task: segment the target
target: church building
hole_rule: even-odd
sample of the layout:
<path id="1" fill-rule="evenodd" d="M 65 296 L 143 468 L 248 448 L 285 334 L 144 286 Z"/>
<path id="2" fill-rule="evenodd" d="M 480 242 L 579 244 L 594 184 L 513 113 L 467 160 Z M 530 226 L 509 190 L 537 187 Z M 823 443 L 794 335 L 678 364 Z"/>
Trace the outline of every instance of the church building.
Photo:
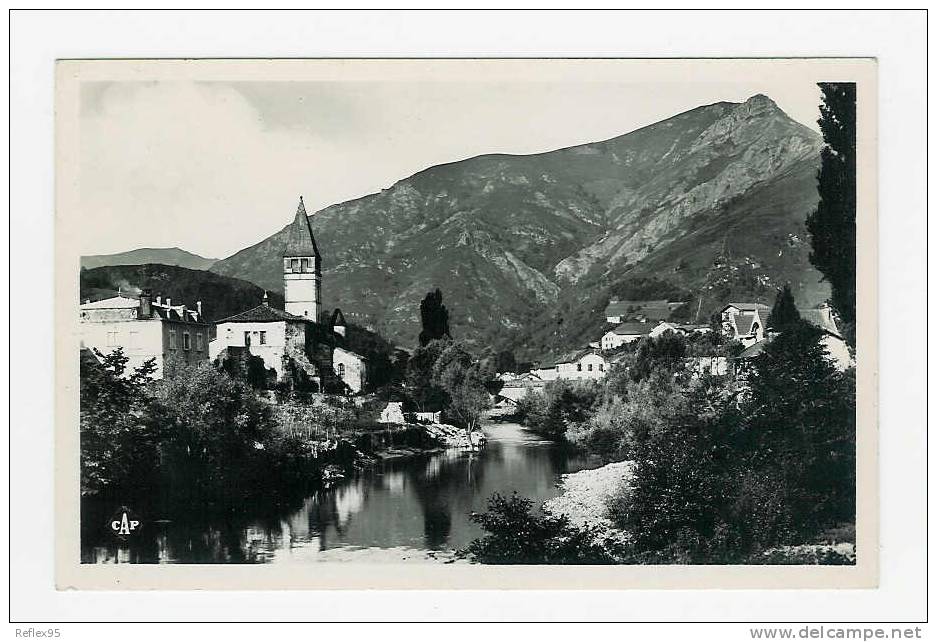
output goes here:
<path id="1" fill-rule="evenodd" d="M 286 239 L 283 249 L 284 311 L 270 306 L 266 295 L 259 306 L 217 321 L 216 337 L 209 346 L 209 358 L 243 360 L 248 356 L 260 357 L 272 379 L 297 385 L 309 382 L 317 390 L 329 389 L 342 382 L 353 392 L 359 392 L 366 382 L 366 359 L 344 348 L 344 318 L 339 314 L 341 326 L 335 326 L 323 317 L 321 256 L 301 197 L 293 222 L 285 231 Z"/>

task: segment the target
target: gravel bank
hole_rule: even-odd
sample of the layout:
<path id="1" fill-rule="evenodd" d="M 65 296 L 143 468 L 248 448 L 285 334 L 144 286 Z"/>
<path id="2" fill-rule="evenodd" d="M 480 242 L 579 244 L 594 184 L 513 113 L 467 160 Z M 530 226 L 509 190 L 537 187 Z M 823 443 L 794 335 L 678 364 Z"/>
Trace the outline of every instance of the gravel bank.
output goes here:
<path id="1" fill-rule="evenodd" d="M 606 506 L 609 498 L 620 490 L 623 484 L 627 483 L 631 476 L 632 466 L 631 462 L 615 462 L 596 469 L 586 470 L 563 475 L 559 487 L 564 491 L 561 495 L 544 503 L 544 511 L 556 515 L 566 515 L 572 525 L 579 527 L 594 526 L 599 528 L 599 543 L 615 541 L 624 544 L 629 540 L 627 533 L 615 527 L 609 519 Z"/>

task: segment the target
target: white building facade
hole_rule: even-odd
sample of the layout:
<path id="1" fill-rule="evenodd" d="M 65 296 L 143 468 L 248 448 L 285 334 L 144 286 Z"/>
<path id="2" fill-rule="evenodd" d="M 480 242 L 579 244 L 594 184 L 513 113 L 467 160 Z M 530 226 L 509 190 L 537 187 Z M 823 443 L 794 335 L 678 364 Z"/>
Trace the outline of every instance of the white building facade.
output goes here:
<path id="1" fill-rule="evenodd" d="M 194 310 L 182 305 L 172 305 L 171 299 L 154 299 L 147 290 L 136 296 L 128 296 L 123 294 L 94 302 L 88 301 L 80 305 L 79 318 L 81 346 L 107 355 L 120 347 L 128 360 L 127 367 L 128 373 L 152 358 L 157 366 L 153 376 L 158 379 L 166 375 L 170 364 L 191 364 L 208 361 L 209 357 L 209 342 L 213 325 L 202 320 L 200 302 Z"/>
<path id="2" fill-rule="evenodd" d="M 601 339 L 601 346 L 602 350 L 608 351 L 616 349 L 626 344 L 639 340 L 644 337 L 648 336 L 652 328 L 651 324 L 641 323 L 622 323 L 617 326 L 603 335 Z"/>

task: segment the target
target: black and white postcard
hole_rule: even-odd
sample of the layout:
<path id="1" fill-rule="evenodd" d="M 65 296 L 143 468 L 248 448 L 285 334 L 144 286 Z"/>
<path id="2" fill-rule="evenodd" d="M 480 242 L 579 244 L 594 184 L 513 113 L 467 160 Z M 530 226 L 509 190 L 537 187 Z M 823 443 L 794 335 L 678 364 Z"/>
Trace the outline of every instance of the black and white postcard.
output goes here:
<path id="1" fill-rule="evenodd" d="M 58 588 L 843 588 L 876 586 L 878 574 L 876 198 L 876 62 L 872 59 L 513 59 L 61 60 L 56 65 L 56 531 Z"/>

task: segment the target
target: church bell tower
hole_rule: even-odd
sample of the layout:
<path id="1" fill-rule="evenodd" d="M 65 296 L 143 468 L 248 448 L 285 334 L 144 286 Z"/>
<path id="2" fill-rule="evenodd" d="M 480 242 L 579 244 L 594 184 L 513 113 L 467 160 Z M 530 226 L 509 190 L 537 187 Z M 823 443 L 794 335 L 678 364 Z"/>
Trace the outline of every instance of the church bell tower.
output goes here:
<path id="1" fill-rule="evenodd" d="M 321 290 L 321 258 L 312 231 L 301 196 L 294 220 L 287 229 L 287 241 L 283 255 L 285 310 L 290 313 L 317 322 L 319 313 L 322 309 Z"/>

